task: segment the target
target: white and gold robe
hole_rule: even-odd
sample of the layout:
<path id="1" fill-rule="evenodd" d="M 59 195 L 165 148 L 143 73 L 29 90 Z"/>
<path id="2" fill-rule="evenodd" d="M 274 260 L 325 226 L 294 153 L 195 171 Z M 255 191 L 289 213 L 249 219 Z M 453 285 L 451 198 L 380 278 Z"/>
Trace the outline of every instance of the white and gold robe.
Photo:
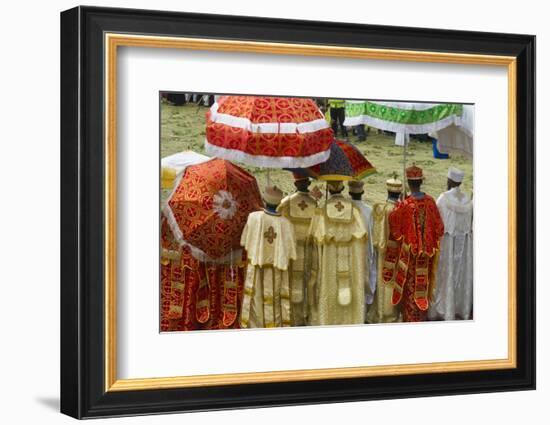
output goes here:
<path id="1" fill-rule="evenodd" d="M 430 304 L 428 318 L 433 319 L 439 319 L 448 320 L 461 319 L 465 320 L 471 318 L 473 299 L 473 247 L 472 230 L 473 202 L 469 196 L 461 191 L 458 186 L 441 194 L 437 201 L 437 205 L 444 224 L 445 232 L 440 244 L 440 251 L 436 279 L 437 284 L 433 294 L 433 300 Z"/>
<path id="2" fill-rule="evenodd" d="M 352 200 L 353 203 L 360 211 L 366 226 L 368 235 L 366 252 L 365 273 L 365 302 L 367 306 L 372 304 L 377 284 L 377 275 L 376 252 L 373 246 L 373 240 L 372 236 L 373 230 L 373 223 L 372 208 L 361 200 Z"/>
<path id="3" fill-rule="evenodd" d="M 310 310 L 309 324 L 316 325 L 361 324 L 365 321 L 365 271 L 367 232 L 361 213 L 353 204 L 351 200 L 337 194 L 330 197 L 323 208 L 318 208 L 310 226 L 309 231 L 313 247 L 312 254 L 312 277 L 308 285 Z"/>
<path id="4" fill-rule="evenodd" d="M 250 214 L 241 237 L 241 244 L 247 252 L 247 268 L 244 286 L 244 294 L 240 319 L 241 328 L 273 327 L 289 326 L 291 313 L 289 287 L 289 277 L 288 270 L 290 261 L 296 259 L 296 245 L 293 225 L 289 220 L 279 214 L 275 214 L 265 211 L 258 211 Z"/>
<path id="5" fill-rule="evenodd" d="M 392 304 L 393 285 L 384 282 L 382 271 L 384 267 L 384 263 L 389 236 L 389 226 L 388 217 L 395 207 L 396 203 L 392 200 L 388 200 L 383 203 L 378 203 L 373 206 L 373 223 L 372 242 L 375 253 L 377 266 L 377 275 L 376 273 L 377 285 L 373 302 L 367 314 L 367 323 L 385 323 L 398 322 L 402 321 L 399 307 Z"/>
<path id="6" fill-rule="evenodd" d="M 289 270 L 290 284 L 291 316 L 291 326 L 301 326 L 306 324 L 307 315 L 306 286 L 306 282 L 310 276 L 309 269 L 306 259 L 311 258 L 308 252 L 308 233 L 311 221 L 315 213 L 317 206 L 316 200 L 307 192 L 297 192 L 284 198 L 278 208 L 278 211 L 292 223 L 294 227 L 297 250 L 297 258 L 291 261 Z"/>

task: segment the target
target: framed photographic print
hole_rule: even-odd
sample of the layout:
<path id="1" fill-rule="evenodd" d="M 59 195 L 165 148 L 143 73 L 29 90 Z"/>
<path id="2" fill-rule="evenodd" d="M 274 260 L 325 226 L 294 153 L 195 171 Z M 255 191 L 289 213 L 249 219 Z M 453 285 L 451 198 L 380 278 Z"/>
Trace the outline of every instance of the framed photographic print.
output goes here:
<path id="1" fill-rule="evenodd" d="M 61 13 L 61 189 L 62 193 L 61 370 L 61 412 L 80 418 L 535 389 L 535 63 L 535 36 L 119 9 L 79 7 Z"/>

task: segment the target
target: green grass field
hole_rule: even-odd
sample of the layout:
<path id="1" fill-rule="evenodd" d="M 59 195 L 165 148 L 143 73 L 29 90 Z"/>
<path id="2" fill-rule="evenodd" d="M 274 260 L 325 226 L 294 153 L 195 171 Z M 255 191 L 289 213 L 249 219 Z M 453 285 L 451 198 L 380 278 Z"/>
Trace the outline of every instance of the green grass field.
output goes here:
<path id="1" fill-rule="evenodd" d="M 161 156 L 164 157 L 181 151 L 190 150 L 204 154 L 205 124 L 205 113 L 208 108 L 195 105 L 174 106 L 164 101 L 161 105 Z M 353 135 L 349 140 L 362 151 L 377 170 L 377 173 L 365 178 L 365 194 L 363 199 L 370 204 L 382 201 L 386 198 L 385 181 L 392 176 L 394 172 L 398 173 L 398 178 L 403 180 L 403 148 L 394 144 L 394 137 L 378 133 L 376 129 L 370 128 L 366 142 L 358 142 Z M 426 177 L 423 187 L 424 191 L 436 198 L 442 191 L 446 190 L 447 171 L 450 166 L 455 166 L 465 171 L 463 189 L 471 194 L 473 185 L 472 163 L 470 159 L 459 156 L 454 156 L 449 159 L 434 159 L 431 143 L 412 140 L 408 148 L 407 161 L 409 166 L 414 162 L 423 169 Z M 294 191 L 292 174 L 287 171 L 276 169 L 270 169 L 270 179 L 286 193 L 290 193 Z M 239 164 L 256 176 L 261 189 L 266 186 L 267 178 L 267 169 L 244 166 Z M 162 190 L 162 201 L 164 202 L 169 194 L 169 190 Z M 324 191 L 324 182 L 315 182 L 320 188 Z"/>

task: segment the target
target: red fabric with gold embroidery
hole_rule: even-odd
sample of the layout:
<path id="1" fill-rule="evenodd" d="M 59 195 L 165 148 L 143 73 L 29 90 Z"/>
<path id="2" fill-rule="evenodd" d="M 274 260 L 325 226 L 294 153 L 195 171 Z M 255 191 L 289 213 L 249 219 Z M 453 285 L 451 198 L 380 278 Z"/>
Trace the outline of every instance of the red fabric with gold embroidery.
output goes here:
<path id="1" fill-rule="evenodd" d="M 219 259 L 228 256 L 231 252 L 240 248 L 240 237 L 248 216 L 251 212 L 261 210 L 263 206 L 260 193 L 256 179 L 245 170 L 223 159 L 213 159 L 203 163 L 187 167 L 185 174 L 168 201 L 169 214 L 172 218 L 171 225 L 176 227 L 181 234 L 181 240 L 199 249 L 212 259 Z"/>
<path id="2" fill-rule="evenodd" d="M 401 240 L 411 247 L 411 254 L 416 255 L 419 253 L 424 253 L 431 257 L 439 248 L 439 241 L 444 233 L 444 225 L 435 201 L 431 196 L 424 194 L 423 198 L 417 199 L 413 196 L 408 196 L 404 202 L 399 203 L 395 209 L 390 213 L 389 218 L 390 231 L 393 238 L 397 240 Z"/>
<path id="3" fill-rule="evenodd" d="M 394 282 L 395 275 L 396 271 L 396 266 L 398 262 L 400 256 L 401 248 L 401 243 L 391 238 L 391 234 L 388 239 L 385 252 L 384 261 L 382 272 L 382 278 L 385 284 L 386 283 Z"/>
<path id="4" fill-rule="evenodd" d="M 416 274 L 414 264 L 408 268 L 407 279 L 403 289 L 403 299 L 401 305 L 401 310 L 404 323 L 405 322 L 416 322 L 425 321 L 427 318 L 427 308 L 423 309 L 419 308 L 418 303 L 418 299 L 415 294 L 415 282 Z M 434 260 L 430 259 L 431 263 Z"/>
<path id="5" fill-rule="evenodd" d="M 444 226 L 435 201 L 428 194 L 420 199 L 410 196 L 396 207 L 389 217 L 390 233 L 393 238 L 402 242 L 395 275 L 395 284 L 391 303 L 395 305 L 402 302 L 403 321 L 421 321 L 426 319 L 426 315 L 429 305 L 428 297 L 430 286 L 436 283 L 430 280 L 434 278 L 434 268 L 439 249 L 439 242 L 444 232 Z"/>
<path id="6" fill-rule="evenodd" d="M 216 147 L 232 151 L 241 152 L 251 157 L 242 161 L 252 165 L 263 166 L 259 163 L 254 163 L 254 156 L 283 157 L 306 157 L 327 151 L 334 137 L 328 123 L 322 124 L 324 117 L 313 99 L 296 98 L 245 96 L 222 96 L 214 106 L 218 110 L 212 110 L 207 113 L 207 121 L 206 136 L 208 143 Z M 299 128 L 291 132 L 280 132 L 280 126 L 267 130 L 258 126 L 266 123 L 283 124 L 295 124 L 302 125 L 303 131 Z M 311 127 L 305 132 L 308 123 L 313 123 Z"/>
<path id="7" fill-rule="evenodd" d="M 240 308 L 243 296 L 244 278 L 244 262 L 242 258 L 238 259 L 239 264 L 208 264 L 197 260 L 191 254 L 189 248 L 185 247 L 178 248 L 164 217 L 161 223 L 161 237 L 162 247 L 168 249 L 179 249 L 180 257 L 172 260 L 161 259 L 161 331 L 185 331 L 189 330 L 239 328 L 239 322 L 235 319 Z M 204 284 L 201 288 L 201 279 Z"/>
<path id="8" fill-rule="evenodd" d="M 401 302 L 402 297 L 409 267 L 410 263 L 410 248 L 408 245 L 401 243 L 399 246 L 398 260 L 395 269 L 394 275 L 395 277 L 393 282 L 394 288 L 391 301 L 394 306 Z"/>

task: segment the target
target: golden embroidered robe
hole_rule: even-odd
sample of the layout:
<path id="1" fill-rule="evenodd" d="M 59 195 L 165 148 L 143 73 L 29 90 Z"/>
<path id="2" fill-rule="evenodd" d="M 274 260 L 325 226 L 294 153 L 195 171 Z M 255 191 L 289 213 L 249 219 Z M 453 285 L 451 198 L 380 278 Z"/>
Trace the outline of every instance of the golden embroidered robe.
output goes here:
<path id="1" fill-rule="evenodd" d="M 241 244 L 247 252 L 248 260 L 244 288 L 244 295 L 240 319 L 241 328 L 290 326 L 290 306 L 289 267 L 290 261 L 296 259 L 296 244 L 293 225 L 289 220 L 279 214 L 275 214 L 264 211 L 250 213 L 241 238 Z"/>
<path id="2" fill-rule="evenodd" d="M 309 268 L 306 259 L 310 258 L 308 250 L 308 234 L 311 221 L 315 213 L 317 202 L 308 192 L 297 192 L 284 198 L 277 210 L 293 224 L 295 233 L 297 258 L 291 261 L 289 270 L 290 286 L 291 316 L 291 326 L 301 326 L 306 324 L 307 313 L 306 288 L 306 282 L 310 277 Z"/>
<path id="3" fill-rule="evenodd" d="M 365 271 L 367 232 L 364 221 L 358 208 L 353 205 L 352 201 L 339 194 L 330 196 L 323 208 L 318 208 L 310 226 L 309 232 L 313 246 L 312 255 L 312 277 L 309 284 L 308 290 L 311 295 L 309 299 L 311 314 L 309 320 L 311 325 L 362 324 L 365 320 Z"/>
<path id="4" fill-rule="evenodd" d="M 377 287 L 374 296 L 374 300 L 367 314 L 367 323 L 388 323 L 401 321 L 401 315 L 398 307 L 392 304 L 392 299 L 393 285 L 392 281 L 394 268 L 391 264 L 385 265 L 386 250 L 388 245 L 394 249 L 398 249 L 399 242 L 394 240 L 390 237 L 388 217 L 395 207 L 396 202 L 388 200 L 383 203 L 378 203 L 373 206 L 373 231 L 371 236 L 376 258 L 377 270 L 376 276 L 377 282 Z M 383 274 L 386 269 L 386 275 Z"/>

